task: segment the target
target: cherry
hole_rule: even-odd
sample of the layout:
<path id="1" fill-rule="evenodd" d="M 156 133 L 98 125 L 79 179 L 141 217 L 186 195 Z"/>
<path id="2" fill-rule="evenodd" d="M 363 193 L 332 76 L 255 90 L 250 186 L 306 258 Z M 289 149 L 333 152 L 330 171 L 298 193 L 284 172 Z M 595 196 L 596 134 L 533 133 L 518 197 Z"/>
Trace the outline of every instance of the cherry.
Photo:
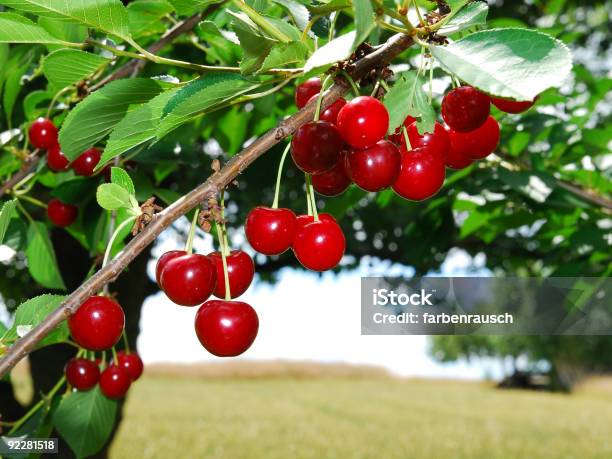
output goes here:
<path id="1" fill-rule="evenodd" d="M 90 148 L 90 149 L 81 154 L 78 158 L 73 161 L 72 166 L 73 169 L 77 175 L 86 176 L 92 176 L 95 168 L 99 162 L 101 157 L 101 151 L 95 148 Z"/>
<path id="2" fill-rule="evenodd" d="M 465 144 L 461 141 L 461 137 L 465 134 L 458 133 L 447 126 L 444 126 L 448 134 L 450 142 L 450 147 L 446 159 L 446 166 L 452 169 L 458 170 L 466 168 L 474 162 L 466 153 L 464 146 Z"/>
<path id="3" fill-rule="evenodd" d="M 437 122 L 435 124 L 434 131 L 431 133 L 420 134 L 417 127 L 416 122 L 413 122 L 407 129 L 408 138 L 412 149 L 427 146 L 430 152 L 446 157 L 450 148 L 450 141 L 447 132 L 441 124 Z M 405 148 L 405 141 L 402 136 L 402 144 Z"/>
<path id="4" fill-rule="evenodd" d="M 324 172 L 332 167 L 337 163 L 343 144 L 342 138 L 334 125 L 326 121 L 314 121 L 302 125 L 296 132 L 291 141 L 291 155 L 296 165 L 303 171 L 310 174 L 318 174 Z"/>
<path id="5" fill-rule="evenodd" d="M 278 255 L 286 251 L 292 244 L 295 236 L 296 226 L 296 218 L 294 213 L 290 209 L 280 208 L 271 208 L 262 206 L 258 206 L 250 211 L 245 222 L 245 231 L 247 239 L 251 245 L 256 251 L 265 255 Z"/>
<path id="6" fill-rule="evenodd" d="M 124 370 L 128 375 L 132 381 L 136 381 L 142 375 L 144 367 L 142 360 L 137 353 L 127 353 L 124 351 L 119 351 L 117 355 L 118 366 Z"/>
<path id="7" fill-rule="evenodd" d="M 403 150 L 401 169 L 400 173 L 396 181 L 393 185 L 393 189 L 397 194 L 406 199 L 417 201 L 426 199 L 436 194 L 443 185 L 445 177 L 445 163 L 443 157 L 437 154 L 433 154 L 425 147 L 421 147 L 407 152 Z"/>
<path id="8" fill-rule="evenodd" d="M 83 391 L 93 388 L 97 383 L 100 376 L 99 366 L 93 361 L 82 358 L 72 358 L 67 363 L 65 367 L 65 372 L 66 378 L 69 384 L 78 390 Z"/>
<path id="9" fill-rule="evenodd" d="M 528 110 L 537 102 L 538 96 L 531 101 L 518 101 L 500 98 L 494 97 L 489 97 L 494 106 L 505 113 L 516 114 L 522 113 Z"/>
<path id="10" fill-rule="evenodd" d="M 74 340 L 82 347 L 89 350 L 98 351 L 106 350 L 116 344 L 120 338 L 124 328 L 125 320 L 124 313 L 120 305 L 108 297 L 102 296 L 92 296 L 86 300 L 68 320 L 68 324 L 70 332 Z"/>
<path id="11" fill-rule="evenodd" d="M 58 172 L 63 171 L 68 169 L 69 161 L 67 157 L 63 153 L 60 148 L 57 144 L 50 147 L 47 151 L 47 164 L 51 170 Z"/>
<path id="12" fill-rule="evenodd" d="M 500 137 L 500 130 L 499 125 L 493 117 L 489 116 L 485 123 L 481 127 L 469 132 L 455 132 L 449 130 L 452 144 L 460 151 L 462 155 L 474 160 L 484 158 L 496 150 Z"/>
<path id="13" fill-rule="evenodd" d="M 130 386 L 132 381 L 128 372 L 121 367 L 113 364 L 107 367 L 101 374 L 99 382 L 102 393 L 107 397 L 111 399 L 119 399 L 125 396 Z"/>
<path id="14" fill-rule="evenodd" d="M 34 121 L 29 128 L 29 140 L 35 148 L 44 149 L 48 149 L 58 144 L 58 133 L 57 129 L 51 120 L 41 117 Z"/>
<path id="15" fill-rule="evenodd" d="M 203 347 L 209 352 L 219 357 L 232 357 L 240 355 L 250 347 L 257 336 L 259 325 L 258 317 L 254 309 L 248 304 L 240 301 L 210 300 L 202 305 L 196 314 L 195 325 L 196 334 Z"/>
<path id="16" fill-rule="evenodd" d="M 341 97 L 335 101 L 329 106 L 325 109 L 321 110 L 319 118 L 320 120 L 329 122 L 336 125 L 338 114 L 342 107 L 347 103 L 345 99 Z M 318 99 L 318 93 L 310 98 L 308 102 Z"/>
<path id="17" fill-rule="evenodd" d="M 293 247 L 295 255 L 299 262 L 306 268 L 315 271 L 325 271 L 333 268 L 338 265 L 343 256 L 345 251 L 346 241 L 343 233 L 337 222 L 332 218 L 328 219 L 321 219 L 306 224 L 297 232 Z"/>
<path id="18" fill-rule="evenodd" d="M 356 185 L 365 190 L 373 192 L 382 190 L 391 186 L 397 178 L 400 170 L 402 160 L 399 150 L 394 144 L 387 140 L 381 140 L 371 147 L 363 149 L 355 149 L 348 154 L 347 159 L 347 168 L 349 175 Z"/>
<path id="19" fill-rule="evenodd" d="M 481 126 L 486 120 L 490 112 L 490 98 L 485 94 L 470 86 L 462 86 L 453 89 L 445 96 L 442 102 L 441 111 L 442 116 L 445 121 L 453 130 L 463 132 L 471 131 Z"/>
<path id="20" fill-rule="evenodd" d="M 176 257 L 168 261 L 161 272 L 160 281 L 160 286 L 173 303 L 185 306 L 195 306 L 202 303 L 207 300 L 215 289 L 216 281 L 216 271 L 212 262 L 208 257 L 198 254 L 188 254 Z"/>
<path id="21" fill-rule="evenodd" d="M 389 125 L 389 115 L 384 105 L 378 100 L 369 96 L 359 96 L 352 100 L 342 107 L 337 118 L 337 125 L 343 139 L 352 146 L 356 148 L 366 148 L 374 145 L 385 136 Z"/>
<path id="22" fill-rule="evenodd" d="M 259 328 L 259 320 L 255 311 L 251 306 L 241 301 L 211 300 L 203 304 L 196 315 L 195 324 L 196 335 L 206 350 L 218 357 L 234 357 L 241 354 L 249 348 L 257 336 Z"/>
<path id="23" fill-rule="evenodd" d="M 160 257 L 156 265 L 156 281 L 159 286 L 160 284 L 161 274 L 165 267 L 168 262 L 173 259 L 187 254 L 187 252 L 183 250 L 174 250 L 165 253 Z"/>
<path id="24" fill-rule="evenodd" d="M 388 136 L 388 140 L 389 140 L 397 145 L 401 145 L 403 141 L 403 137 L 402 126 L 400 126 L 393 133 Z M 404 121 L 402 125 L 407 128 L 417 120 L 411 116 L 407 116 Z"/>
<path id="25" fill-rule="evenodd" d="M 321 90 L 322 86 L 321 80 L 317 77 L 314 77 L 309 79 L 303 83 L 297 86 L 295 94 L 295 100 L 296 106 L 300 109 L 304 107 L 314 95 L 318 94 Z"/>
<path id="26" fill-rule="evenodd" d="M 236 298 L 243 294 L 248 288 L 252 282 L 255 272 L 255 268 L 252 258 L 245 252 L 241 250 L 235 250 L 226 256 L 226 260 L 230 289 L 231 298 Z M 225 284 L 225 280 L 222 257 L 220 252 L 213 252 L 208 255 L 212 262 L 216 270 L 216 276 L 217 280 L 215 289 L 213 295 L 224 300 L 226 291 Z"/>
<path id="27" fill-rule="evenodd" d="M 306 224 L 314 222 L 314 215 L 309 215 L 303 214 L 305 215 L 300 215 L 296 217 L 297 227 L 297 231 L 300 231 Z M 334 217 L 327 213 L 318 213 L 319 220 L 326 221 L 330 221 L 335 223 Z"/>
<path id="28" fill-rule="evenodd" d="M 344 149 L 340 155 L 338 162 L 329 170 L 317 175 L 312 175 L 312 184 L 314 189 L 319 193 L 325 196 L 336 196 L 344 192 L 352 182 L 348 175 L 346 168 L 346 152 Z"/>
<path id="29" fill-rule="evenodd" d="M 66 227 L 74 223 L 78 215 L 78 208 L 73 205 L 65 203 L 57 199 L 52 199 L 47 206 L 47 214 L 52 223 L 60 227 Z"/>

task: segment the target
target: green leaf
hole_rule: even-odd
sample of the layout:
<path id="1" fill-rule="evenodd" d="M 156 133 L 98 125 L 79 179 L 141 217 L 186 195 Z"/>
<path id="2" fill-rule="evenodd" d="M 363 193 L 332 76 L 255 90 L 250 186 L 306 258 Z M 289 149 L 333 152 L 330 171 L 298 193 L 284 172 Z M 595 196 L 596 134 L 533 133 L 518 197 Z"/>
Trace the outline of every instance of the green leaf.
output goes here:
<path id="1" fill-rule="evenodd" d="M 96 168 L 98 170 L 115 157 L 135 147 L 143 144 L 149 141 L 156 139 L 157 128 L 160 122 L 164 108 L 170 99 L 176 93 L 176 89 L 162 93 L 143 105 L 127 114 L 116 126 L 110 135 L 100 161 Z"/>
<path id="2" fill-rule="evenodd" d="M 108 439 L 113 429 L 117 410 L 117 401 L 111 400 L 105 397 L 100 390 L 99 386 L 87 391 L 76 391 L 64 396 L 53 417 L 53 423 L 56 429 L 65 440 L 78 458 L 84 458 L 95 454 L 102 448 Z"/>
<path id="3" fill-rule="evenodd" d="M 42 68 L 45 76 L 53 86 L 59 89 L 75 84 L 85 79 L 110 62 L 110 60 L 99 55 L 78 50 L 68 49 L 60 49 L 50 54 L 44 59 Z"/>
<path id="4" fill-rule="evenodd" d="M 537 202 L 541 203 L 545 202 L 550 195 L 556 188 L 556 180 L 551 176 L 545 173 L 521 171 L 509 171 L 501 168 L 498 172 L 501 180 L 512 188 L 529 197 Z"/>
<path id="5" fill-rule="evenodd" d="M 130 194 L 126 189 L 119 185 L 114 183 L 107 183 L 99 186 L 96 193 L 96 198 L 99 205 L 106 210 L 116 210 L 120 208 L 131 208 L 131 203 Z"/>
<path id="6" fill-rule="evenodd" d="M 39 55 L 39 51 L 36 47 L 32 47 L 28 45 L 17 45 L 11 48 L 11 56 L 7 65 L 4 88 L 3 101 L 5 115 L 10 124 L 15 103 L 21 90 L 23 89 L 22 78 L 31 67 L 32 63 Z"/>
<path id="7" fill-rule="evenodd" d="M 256 72 L 262 65 L 268 54 L 276 42 L 264 35 L 262 31 L 257 26 L 246 14 L 239 12 L 234 12 L 228 11 L 232 16 L 231 26 L 238 38 L 243 52 L 243 58 L 240 64 L 240 69 L 243 74 L 250 74 Z"/>
<path id="8" fill-rule="evenodd" d="M 129 4 L 127 8 L 131 33 L 134 38 L 162 33 L 166 31 L 166 26 L 162 20 L 166 15 L 174 11 L 174 7 L 166 0 L 141 0 Z"/>
<path id="9" fill-rule="evenodd" d="M 28 300 L 23 303 L 17 308 L 13 324 L 4 337 L 6 339 L 13 340 L 24 335 L 37 325 L 58 307 L 66 297 L 61 295 L 45 294 Z M 64 321 L 53 330 L 42 340 L 38 343 L 38 347 L 55 344 L 66 340 L 70 334 L 66 322 Z"/>
<path id="10" fill-rule="evenodd" d="M 354 49 L 354 45 L 356 38 L 356 32 L 354 31 L 340 36 L 330 41 L 326 44 L 315 51 L 307 61 L 304 67 L 305 74 L 314 69 L 317 69 L 330 66 L 335 63 L 346 59 L 350 56 Z"/>
<path id="11" fill-rule="evenodd" d="M 288 43 L 280 43 L 273 46 L 264 60 L 258 72 L 262 72 L 274 68 L 280 68 L 285 67 L 289 64 L 304 62 L 308 52 L 308 48 L 303 42 L 292 42 Z"/>
<path id="12" fill-rule="evenodd" d="M 400 78 L 396 81 L 385 96 L 383 102 L 389 113 L 389 128 L 388 133 L 393 133 L 403 122 L 408 115 L 418 118 L 417 125 L 420 132 L 433 132 L 435 121 L 435 112 L 423 90 L 423 81 L 415 71 L 402 73 Z"/>
<path id="13" fill-rule="evenodd" d="M 468 218 L 464 221 L 461 227 L 460 234 L 460 238 L 463 239 L 467 237 L 485 225 L 494 215 L 489 213 L 480 213 L 476 210 L 472 210 L 469 214 Z"/>
<path id="14" fill-rule="evenodd" d="M 55 37 L 49 33 L 43 28 L 26 18 L 17 14 L 0 12 L 0 43 L 31 43 L 54 44 L 68 45 L 70 44 Z"/>
<path id="15" fill-rule="evenodd" d="M 485 24 L 489 9 L 488 5 L 483 2 L 472 2 L 467 5 L 456 14 L 441 28 L 439 33 L 443 35 L 448 35 L 479 25 Z"/>
<path id="16" fill-rule="evenodd" d="M 374 13 L 371 2 L 370 0 L 352 0 L 355 26 L 356 33 L 353 45 L 355 48 L 367 39 L 374 27 Z"/>
<path id="17" fill-rule="evenodd" d="M 179 15 L 186 16 L 191 15 L 195 13 L 200 11 L 204 11 L 207 7 L 214 4 L 221 3 L 222 0 L 169 0 L 174 7 L 176 11 Z"/>
<path id="18" fill-rule="evenodd" d="M 532 30 L 511 28 L 509 29 L 494 29 L 475 33 L 446 46 L 432 46 L 431 51 L 444 69 L 461 80 L 492 95 L 520 100 L 531 100 L 546 89 L 561 85 L 571 70 L 572 60 L 569 49 L 561 42 L 548 35 Z"/>
<path id="19" fill-rule="evenodd" d="M 96 186 L 95 181 L 89 180 L 85 178 L 75 178 L 63 182 L 57 186 L 51 191 L 51 195 L 59 199 L 63 202 L 76 205 L 82 203 L 92 193 Z"/>
<path id="20" fill-rule="evenodd" d="M 17 202 L 17 200 L 15 199 L 4 203 L 0 212 L 0 244 L 3 243 L 6 232 L 8 227 L 11 220 L 14 215 Z"/>
<path id="21" fill-rule="evenodd" d="M 84 151 L 90 148 L 106 136 L 125 115 L 133 105 L 146 102 L 161 92 L 163 87 L 159 81 L 143 78 L 123 79 L 112 82 L 87 97 L 72 110 L 63 123 L 59 137 L 62 150 L 70 160 L 74 160 Z"/>
<path id="22" fill-rule="evenodd" d="M 66 20 L 82 24 L 116 36 L 125 40 L 129 39 L 128 14 L 120 0 L 73 0 L 69 1 L 53 0 L 0 0 L 0 4 L 22 11 L 43 17 Z"/>
<path id="23" fill-rule="evenodd" d="M 228 37 L 224 36 L 216 24 L 211 21 L 202 21 L 197 28 L 198 36 L 210 46 L 207 50 L 207 55 L 211 60 L 228 65 L 234 65 L 239 62 L 242 56 L 242 52 L 237 38 L 233 37 L 233 40 L 228 39 Z"/>
<path id="24" fill-rule="evenodd" d="M 129 175 L 124 169 L 117 167 L 111 167 L 111 182 L 120 186 L 126 190 L 130 195 L 135 195 L 135 188 L 132 180 Z"/>
<path id="25" fill-rule="evenodd" d="M 228 73 L 216 73 L 203 76 L 180 90 L 170 99 L 165 108 L 163 116 L 157 132 L 157 138 L 162 137 L 180 125 L 189 121 L 219 103 L 232 99 L 257 87 L 259 83 L 255 81 L 246 79 L 238 74 Z"/>
<path id="26" fill-rule="evenodd" d="M 310 14 L 307 8 L 301 3 L 296 0 L 272 0 L 276 3 L 286 8 L 289 12 L 297 25 L 301 31 L 305 29 L 310 19 Z"/>
<path id="27" fill-rule="evenodd" d="M 42 222 L 32 222 L 29 227 L 28 234 L 28 243 L 26 249 L 26 256 L 30 273 L 36 282 L 47 288 L 65 290 L 66 288 L 60 273 L 55 252 L 48 233 L 47 228 Z"/>

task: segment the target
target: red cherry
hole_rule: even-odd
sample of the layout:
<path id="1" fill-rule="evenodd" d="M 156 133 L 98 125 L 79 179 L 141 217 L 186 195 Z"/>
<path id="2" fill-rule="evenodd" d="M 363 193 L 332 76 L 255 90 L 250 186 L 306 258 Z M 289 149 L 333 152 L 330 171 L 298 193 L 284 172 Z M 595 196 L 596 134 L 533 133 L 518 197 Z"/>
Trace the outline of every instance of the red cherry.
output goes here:
<path id="1" fill-rule="evenodd" d="M 256 251 L 265 255 L 278 255 L 286 251 L 292 244 L 295 236 L 296 226 L 296 218 L 294 213 L 290 209 L 280 208 L 276 209 L 262 206 L 258 206 L 250 211 L 245 222 L 245 231 L 247 239 L 251 245 Z"/>
<path id="2" fill-rule="evenodd" d="M 400 126 L 393 133 L 388 136 L 388 140 L 396 144 L 397 145 L 401 145 L 403 141 L 403 137 L 402 126 Z M 407 128 L 417 120 L 411 116 L 407 116 L 402 125 Z"/>
<path id="3" fill-rule="evenodd" d="M 295 255 L 299 262 L 306 268 L 315 271 L 325 271 L 336 267 L 344 255 L 346 244 L 345 237 L 340 227 L 332 217 L 329 219 L 314 221 L 305 225 L 297 232 L 293 247 Z"/>
<path id="4" fill-rule="evenodd" d="M 77 159 L 73 161 L 72 166 L 73 169 L 77 175 L 86 176 L 92 176 L 95 168 L 99 162 L 101 157 L 101 151 L 95 148 L 91 148 L 80 155 Z"/>
<path id="5" fill-rule="evenodd" d="M 336 196 L 343 193 L 351 183 L 351 180 L 348 175 L 346 168 L 346 152 L 344 149 L 340 155 L 338 162 L 329 170 L 317 175 L 312 175 L 312 184 L 314 189 L 319 193 L 325 196 Z"/>
<path id="6" fill-rule="evenodd" d="M 499 125 L 493 117 L 489 116 L 485 123 L 481 127 L 469 132 L 457 132 L 449 131 L 454 146 L 460 150 L 462 155 L 474 160 L 484 158 L 495 151 L 500 140 L 500 130 Z"/>
<path id="7" fill-rule="evenodd" d="M 384 105 L 378 100 L 369 96 L 360 96 L 352 100 L 342 107 L 337 118 L 337 125 L 343 139 L 352 146 L 356 148 L 366 148 L 372 146 L 384 137 L 388 129 L 389 123 L 389 115 Z"/>
<path id="8" fill-rule="evenodd" d="M 73 205 L 65 203 L 57 199 L 52 199 L 47 206 L 47 214 L 50 220 L 57 226 L 62 227 L 66 227 L 74 223 L 78 215 L 78 208 Z"/>
<path id="9" fill-rule="evenodd" d="M 160 281 L 160 286 L 173 303 L 185 306 L 195 306 L 202 303 L 208 299 L 214 290 L 216 283 L 216 271 L 210 259 L 204 255 L 196 254 L 189 254 L 177 257 L 168 261 L 161 272 Z"/>
<path id="10" fill-rule="evenodd" d="M 91 389 L 97 384 L 100 374 L 98 365 L 93 361 L 82 358 L 72 358 L 67 363 L 65 367 L 65 372 L 66 378 L 69 384 L 78 390 L 83 391 Z"/>
<path id="11" fill-rule="evenodd" d="M 345 99 L 341 97 L 335 101 L 329 106 L 325 109 L 321 111 L 319 118 L 320 120 L 330 122 L 328 123 L 336 124 L 338 114 L 342 107 L 347 103 Z M 319 94 L 316 94 L 310 98 L 308 102 L 316 100 Z"/>
<path id="12" fill-rule="evenodd" d="M 415 201 L 420 201 L 428 198 L 436 194 L 443 185 L 445 177 L 445 165 L 444 160 L 439 154 L 432 154 L 426 147 L 422 147 L 406 152 L 402 151 L 402 163 L 400 173 L 396 181 L 393 185 L 393 190 L 403 198 Z"/>
<path id="13" fill-rule="evenodd" d="M 490 100 L 487 95 L 470 86 L 463 86 L 451 90 L 444 98 L 442 102 L 441 111 L 442 116 L 445 121 L 453 130 L 463 132 L 471 131 L 482 125 L 486 120 L 490 112 Z"/>
<path id="14" fill-rule="evenodd" d="M 522 113 L 528 110 L 537 102 L 538 96 L 531 101 L 518 101 L 493 97 L 489 97 L 494 106 L 505 113 L 516 114 Z"/>
<path id="15" fill-rule="evenodd" d="M 70 332 L 74 340 L 82 347 L 89 350 L 100 351 L 105 350 L 113 346 L 120 338 L 124 328 L 125 320 L 124 313 L 120 305 L 108 297 L 100 296 L 92 296 L 86 300 L 72 316 L 68 320 L 68 324 Z"/>
<path id="16" fill-rule="evenodd" d="M 132 381 L 136 381 L 142 375 L 144 367 L 142 360 L 137 353 L 126 353 L 125 351 L 121 351 L 117 353 L 118 366 L 122 368 L 128 375 Z"/>
<path id="17" fill-rule="evenodd" d="M 337 163 L 343 144 L 342 138 L 334 125 L 325 121 L 314 121 L 302 125 L 296 132 L 291 141 L 291 154 L 295 163 L 301 170 L 310 174 L 318 174 L 324 172 L 332 167 Z"/>
<path id="18" fill-rule="evenodd" d="M 321 91 L 322 85 L 321 81 L 318 77 L 314 77 L 297 86 L 295 94 L 295 100 L 296 106 L 300 109 L 304 107 L 312 97 L 317 94 Z"/>
<path id="19" fill-rule="evenodd" d="M 48 149 L 58 144 L 58 133 L 57 129 L 51 120 L 41 117 L 34 121 L 29 128 L 29 140 L 35 148 L 44 149 Z"/>
<path id="20" fill-rule="evenodd" d="M 253 279 L 255 272 L 255 268 L 252 258 L 245 252 L 241 250 L 235 250 L 226 256 L 226 261 L 230 286 L 230 290 L 231 298 L 236 298 L 243 294 L 249 287 Z M 216 269 L 216 276 L 217 280 L 215 289 L 213 295 L 224 300 L 226 291 L 222 257 L 220 252 L 213 252 L 208 255 Z"/>
<path id="21" fill-rule="evenodd" d="M 408 136 L 411 147 L 413 149 L 421 147 L 427 147 L 430 152 L 446 157 L 450 146 L 450 141 L 447 132 L 441 124 L 437 122 L 435 124 L 434 131 L 430 133 L 419 134 L 416 122 L 410 125 L 407 129 Z M 402 137 L 402 144 L 405 150 L 405 141 Z"/>
<path id="22" fill-rule="evenodd" d="M 466 153 L 464 146 L 465 144 L 459 139 L 465 134 L 458 133 L 447 126 L 444 127 L 448 134 L 450 142 L 450 147 L 446 159 L 446 166 L 452 169 L 458 170 L 466 168 L 474 162 Z"/>
<path id="23" fill-rule="evenodd" d="M 178 257 L 183 256 L 187 254 L 187 252 L 183 250 L 175 250 L 164 253 L 160 258 L 157 263 L 156 268 L 156 281 L 159 286 L 160 284 L 161 275 L 167 263 L 171 260 Z"/>
<path id="24" fill-rule="evenodd" d="M 51 170 L 58 172 L 63 171 L 68 169 L 69 161 L 67 157 L 63 153 L 58 145 L 52 145 L 47 151 L 47 164 Z"/>
<path id="25" fill-rule="evenodd" d="M 257 336 L 259 325 L 258 317 L 255 311 L 249 304 L 237 301 L 211 300 L 202 305 L 197 312 L 195 320 L 195 328 L 198 339 L 207 351 L 219 357 L 232 357 L 240 355 L 250 347 Z"/>
<path id="26" fill-rule="evenodd" d="M 389 187 L 394 183 L 398 176 L 401 165 L 401 156 L 399 150 L 394 144 L 387 140 L 381 140 L 370 148 L 352 150 L 347 157 L 347 169 L 350 177 L 359 187 L 367 191 L 376 192 Z"/>
<path id="27" fill-rule="evenodd" d="M 99 383 L 101 391 L 107 398 L 114 399 L 119 399 L 125 396 L 131 384 L 131 380 L 129 374 L 122 368 L 116 365 L 112 364 L 103 371 L 100 377 Z"/>
<path id="28" fill-rule="evenodd" d="M 296 217 L 297 227 L 297 231 L 300 231 L 306 224 L 314 222 L 314 215 L 309 215 L 304 214 Z M 336 222 L 333 216 L 327 213 L 318 213 L 319 220 L 326 221 L 330 221 L 334 223 Z"/>

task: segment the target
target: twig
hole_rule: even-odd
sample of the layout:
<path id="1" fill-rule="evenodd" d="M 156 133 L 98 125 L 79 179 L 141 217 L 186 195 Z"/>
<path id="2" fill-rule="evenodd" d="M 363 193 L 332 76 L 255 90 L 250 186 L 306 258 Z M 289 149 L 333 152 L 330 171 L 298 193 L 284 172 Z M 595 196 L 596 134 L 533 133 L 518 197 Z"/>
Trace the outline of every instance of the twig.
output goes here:
<path id="1" fill-rule="evenodd" d="M 40 160 L 40 155 L 39 157 L 40 150 L 36 150 L 27 157 L 22 166 L 21 169 L 8 179 L 5 183 L 0 186 L 0 197 L 1 197 L 8 192 L 23 179 L 30 173 L 32 172 Z"/>
<path id="2" fill-rule="evenodd" d="M 150 224 L 137 236 L 133 238 L 115 258 L 91 277 L 66 298 L 63 303 L 27 334 L 10 347 L 0 362 L 0 379 L 23 358 L 51 331 L 75 312 L 88 297 L 95 294 L 102 289 L 104 285 L 115 280 L 134 258 L 156 239 L 159 234 L 176 220 L 204 201 L 220 192 L 254 161 L 275 145 L 295 132 L 297 128 L 313 119 L 316 102 L 313 101 L 259 138 L 240 153 L 232 158 L 222 169 L 211 176 L 202 184 L 156 215 Z M 387 64 L 398 54 L 413 44 L 413 38 L 399 34 L 393 36 L 382 46 L 375 51 L 356 62 L 350 72 L 353 79 L 359 80 L 374 68 Z M 349 85 L 343 79 L 339 79 L 327 92 L 322 103 L 324 109 L 348 91 Z"/>

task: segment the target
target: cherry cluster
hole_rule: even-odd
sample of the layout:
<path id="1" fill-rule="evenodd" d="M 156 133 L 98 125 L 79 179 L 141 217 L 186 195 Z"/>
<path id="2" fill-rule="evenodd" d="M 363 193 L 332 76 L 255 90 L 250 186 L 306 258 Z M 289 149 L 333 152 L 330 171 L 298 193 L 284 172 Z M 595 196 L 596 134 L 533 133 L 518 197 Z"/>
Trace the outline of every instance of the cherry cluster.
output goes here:
<path id="1" fill-rule="evenodd" d="M 88 390 L 99 384 L 102 394 L 111 399 L 118 399 L 124 397 L 130 387 L 132 382 L 137 380 L 143 372 L 143 362 L 137 353 L 121 351 L 116 354 L 116 358 L 108 362 L 100 360 L 92 360 L 78 356 L 70 360 L 65 366 L 65 375 L 68 382 L 71 386 L 80 391 Z M 123 309 L 116 301 L 104 296 L 91 296 L 81 306 L 68 320 L 68 326 L 73 339 L 79 346 L 87 351 L 104 351 L 113 347 L 119 340 L 124 330 L 125 320 Z"/>
<path id="2" fill-rule="evenodd" d="M 256 312 L 249 304 L 239 301 L 231 301 L 244 293 L 252 282 L 255 271 L 253 260 L 246 252 L 239 250 L 232 251 L 224 256 L 219 252 L 213 252 L 206 256 L 179 250 L 173 250 L 162 255 L 156 264 L 156 279 L 159 286 L 174 303 L 184 306 L 195 306 L 201 304 L 195 319 L 195 328 L 196 334 L 203 347 L 214 355 L 221 357 L 232 357 L 242 354 L 252 345 L 258 333 L 259 321 Z M 212 295 L 220 299 L 206 301 Z M 226 278 L 229 285 L 229 291 L 226 291 Z M 227 270 L 224 270 L 224 257 Z"/>
<path id="3" fill-rule="evenodd" d="M 66 171 L 71 167 L 77 175 L 88 177 L 94 175 L 94 170 L 101 158 L 101 152 L 96 148 L 89 149 L 84 152 L 70 164 L 69 160 L 63 153 L 59 145 L 57 128 L 52 121 L 46 118 L 38 118 L 31 125 L 29 129 L 29 139 L 31 144 L 38 149 L 42 149 L 47 151 L 47 164 L 50 169 L 56 172 Z M 65 203 L 57 199 L 52 199 L 48 204 L 47 213 L 50 220 L 56 225 L 60 227 L 66 227 L 74 223 L 78 215 L 78 208 L 74 205 Z"/>

